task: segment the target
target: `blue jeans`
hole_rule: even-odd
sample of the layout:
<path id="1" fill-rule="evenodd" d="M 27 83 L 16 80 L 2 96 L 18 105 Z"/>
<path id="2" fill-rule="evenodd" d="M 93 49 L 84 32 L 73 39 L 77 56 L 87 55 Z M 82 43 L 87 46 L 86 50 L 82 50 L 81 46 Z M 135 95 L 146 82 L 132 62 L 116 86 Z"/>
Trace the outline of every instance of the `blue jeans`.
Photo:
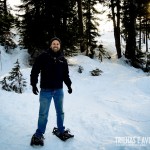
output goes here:
<path id="1" fill-rule="evenodd" d="M 49 110 L 52 98 L 53 98 L 56 112 L 57 116 L 57 124 L 58 130 L 62 133 L 64 132 L 64 128 L 63 124 L 64 120 L 63 103 L 63 98 L 64 96 L 63 89 L 41 89 L 40 94 L 40 105 L 39 112 L 38 125 L 38 129 L 36 131 L 36 135 L 39 135 L 40 136 L 45 133 L 47 123 L 48 119 Z"/>

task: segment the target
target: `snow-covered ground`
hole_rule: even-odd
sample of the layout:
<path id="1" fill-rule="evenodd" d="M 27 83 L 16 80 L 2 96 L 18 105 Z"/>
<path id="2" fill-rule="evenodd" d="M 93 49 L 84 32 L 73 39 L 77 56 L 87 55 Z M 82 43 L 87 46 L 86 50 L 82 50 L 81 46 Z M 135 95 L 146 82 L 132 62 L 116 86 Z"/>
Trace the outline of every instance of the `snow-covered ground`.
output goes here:
<path id="1" fill-rule="evenodd" d="M 66 128 L 70 128 L 75 137 L 65 142 L 60 141 L 59 139 L 52 134 L 53 127 L 56 126 L 56 115 L 53 103 L 51 105 L 45 138 L 45 143 L 44 147 L 36 147 L 36 149 L 49 150 L 150 150 L 150 76 L 149 76 L 141 71 L 125 64 L 122 60 L 116 60 L 113 54 L 113 60 L 104 60 L 101 64 L 98 60 L 94 60 L 82 55 L 68 58 L 69 65 L 70 73 L 70 77 L 73 83 L 72 85 L 73 91 L 71 95 L 67 93 L 67 89 L 65 85 L 64 86 L 65 97 L 64 101 L 65 123 Z M 0 80 L 10 71 L 17 59 L 20 61 L 23 75 L 27 82 L 27 86 L 25 91 L 23 94 L 19 94 L 12 92 L 7 92 L 0 89 L 0 150 L 31 150 L 35 148 L 30 146 L 30 140 L 37 127 L 37 124 L 39 105 L 38 97 L 32 93 L 32 89 L 30 85 L 30 74 L 31 68 L 27 66 L 27 61 L 28 55 L 26 50 L 21 50 L 17 49 L 12 55 L 4 53 L 1 46 L 1 57 L 2 67 L 0 73 Z M 109 34 L 101 36 L 101 40 L 106 48 L 114 54 L 115 50 L 111 31 Z M 97 68 L 98 68 L 104 72 L 99 76 L 91 76 L 90 71 Z M 83 73 L 78 73 L 78 68 L 80 65 L 84 68 Z"/>

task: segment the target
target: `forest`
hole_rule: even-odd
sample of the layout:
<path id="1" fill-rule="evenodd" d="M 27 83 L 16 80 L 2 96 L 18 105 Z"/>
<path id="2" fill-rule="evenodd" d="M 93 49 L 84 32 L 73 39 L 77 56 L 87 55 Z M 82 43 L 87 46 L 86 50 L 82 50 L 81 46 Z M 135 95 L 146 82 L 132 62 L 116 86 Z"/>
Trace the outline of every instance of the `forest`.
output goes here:
<path id="1" fill-rule="evenodd" d="M 102 34 L 98 31 L 98 21 L 97 14 L 103 14 L 105 10 L 98 9 L 97 10 L 95 6 L 100 4 L 105 7 L 109 10 L 107 15 L 108 19 L 112 20 L 113 24 L 113 29 L 116 49 L 118 60 L 123 56 L 128 60 L 127 63 L 137 68 L 141 68 L 143 71 L 148 72 L 150 71 L 150 56 L 149 49 L 148 40 L 150 40 L 150 4 L 149 0 L 91 0 L 47 0 L 21 0 L 21 4 L 18 6 L 16 6 L 17 12 L 17 16 L 13 15 L 10 10 L 13 9 L 7 4 L 7 0 L 0 0 L 0 43 L 5 49 L 9 54 L 10 49 L 13 49 L 17 47 L 17 44 L 12 40 L 16 35 L 12 32 L 12 28 L 14 28 L 18 31 L 20 39 L 19 40 L 19 46 L 28 50 L 28 52 L 33 59 L 49 46 L 49 39 L 55 36 L 61 39 L 62 43 L 63 51 L 66 56 L 71 56 L 75 55 L 80 52 L 92 58 L 94 54 L 94 50 L 97 48 L 105 50 L 102 45 L 98 45 L 95 38 Z M 125 50 L 122 50 L 121 45 L 121 39 L 125 40 Z M 142 44 L 146 44 L 146 49 L 142 49 Z M 101 55 L 105 54 L 104 51 Z"/>
<path id="2" fill-rule="evenodd" d="M 150 150 L 150 73 L 150 0 L 0 0 L 0 107 L 0 131 L 1 135 L 0 142 L 0 150 L 31 150 L 35 149 L 52 150 L 145 150 Z M 70 129 L 70 133 L 75 137 L 65 142 L 59 140 L 53 133 L 54 127 L 57 127 L 57 114 L 53 101 L 49 113 L 48 122 L 46 131 L 44 135 L 44 147 L 31 146 L 31 139 L 37 126 L 39 110 L 39 99 L 40 93 L 37 95 L 33 94 L 33 89 L 31 85 L 31 72 L 35 58 L 49 48 L 50 44 L 50 39 L 57 36 L 61 41 L 61 47 L 67 63 L 68 63 L 68 71 L 72 84 L 72 93 L 68 93 L 68 87 L 63 82 L 64 98 L 65 129 Z M 46 65 L 45 72 L 51 74 L 55 79 L 55 75 L 61 78 L 59 72 L 54 75 L 56 63 L 53 64 L 49 63 L 52 70 L 48 70 L 47 60 Z M 107 28 L 106 21 L 111 24 L 109 30 L 103 30 Z M 41 90 L 40 83 L 40 76 L 37 85 L 37 89 Z M 60 58 L 59 63 L 63 64 Z"/>

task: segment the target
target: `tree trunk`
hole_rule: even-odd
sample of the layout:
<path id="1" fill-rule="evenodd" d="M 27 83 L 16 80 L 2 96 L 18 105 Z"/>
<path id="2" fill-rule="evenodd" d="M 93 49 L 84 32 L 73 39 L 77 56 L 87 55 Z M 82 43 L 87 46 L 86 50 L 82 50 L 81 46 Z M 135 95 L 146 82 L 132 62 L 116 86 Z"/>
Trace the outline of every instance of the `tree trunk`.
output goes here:
<path id="1" fill-rule="evenodd" d="M 145 71 L 148 72 L 149 71 L 148 66 L 150 65 L 148 64 L 149 62 L 148 58 L 149 60 L 148 56 L 148 52 L 149 54 L 148 49 L 148 18 L 146 14 L 146 56 L 147 58 L 146 67 Z"/>
<path id="2" fill-rule="evenodd" d="M 83 52 L 85 51 L 85 47 L 84 42 L 85 44 L 84 39 L 84 33 L 83 24 L 83 20 L 82 7 L 82 0 L 77 0 L 78 6 L 78 11 L 79 25 L 79 29 L 80 43 L 80 51 Z"/>
<path id="3" fill-rule="evenodd" d="M 120 36 L 120 0 L 117 0 L 117 20 L 116 22 L 115 9 L 115 5 L 113 0 L 111 0 L 111 4 L 112 16 L 113 23 L 114 31 L 115 44 L 117 52 L 118 58 L 121 58 L 122 54 L 121 56 L 121 51 Z"/>
<path id="4" fill-rule="evenodd" d="M 139 22 L 140 20 L 139 33 L 139 50 L 141 50 L 141 36 L 142 32 L 141 23 L 141 17 L 140 15 Z"/>
<path id="5" fill-rule="evenodd" d="M 146 15 L 146 52 L 148 52 L 148 17 Z"/>
<path id="6" fill-rule="evenodd" d="M 126 58 L 130 59 L 134 61 L 135 56 L 136 44 L 136 9 L 135 0 L 130 0 L 129 5 L 129 18 L 130 16 L 129 21 L 130 19 L 129 23 L 128 34 L 126 46 L 126 50 L 125 54 Z"/>
<path id="7" fill-rule="evenodd" d="M 91 12 L 90 8 L 92 8 L 90 6 L 91 0 L 88 0 L 87 3 L 86 18 L 86 47 L 87 45 L 86 50 L 86 56 L 89 56 L 90 51 L 91 47 L 91 34 L 90 29 L 91 31 Z"/>
<path id="8" fill-rule="evenodd" d="M 7 16 L 8 13 L 7 8 L 7 0 L 4 0 L 4 12 Z"/>

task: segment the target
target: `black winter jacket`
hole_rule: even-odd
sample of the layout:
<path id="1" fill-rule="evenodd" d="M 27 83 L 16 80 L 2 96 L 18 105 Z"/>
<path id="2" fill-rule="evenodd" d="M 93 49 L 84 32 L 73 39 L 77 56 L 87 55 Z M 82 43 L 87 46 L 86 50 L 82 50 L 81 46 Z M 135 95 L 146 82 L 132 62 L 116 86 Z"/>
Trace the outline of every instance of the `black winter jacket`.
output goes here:
<path id="1" fill-rule="evenodd" d="M 31 83 L 32 86 L 36 86 L 36 85 L 38 82 L 38 76 L 40 72 L 40 87 L 46 89 L 58 89 L 63 88 L 63 80 L 66 85 L 67 85 L 68 89 L 70 87 L 72 82 L 71 81 L 69 75 L 68 65 L 67 61 L 64 57 L 60 51 L 56 53 L 49 49 L 48 51 L 43 53 L 37 57 L 31 71 L 30 79 Z"/>

